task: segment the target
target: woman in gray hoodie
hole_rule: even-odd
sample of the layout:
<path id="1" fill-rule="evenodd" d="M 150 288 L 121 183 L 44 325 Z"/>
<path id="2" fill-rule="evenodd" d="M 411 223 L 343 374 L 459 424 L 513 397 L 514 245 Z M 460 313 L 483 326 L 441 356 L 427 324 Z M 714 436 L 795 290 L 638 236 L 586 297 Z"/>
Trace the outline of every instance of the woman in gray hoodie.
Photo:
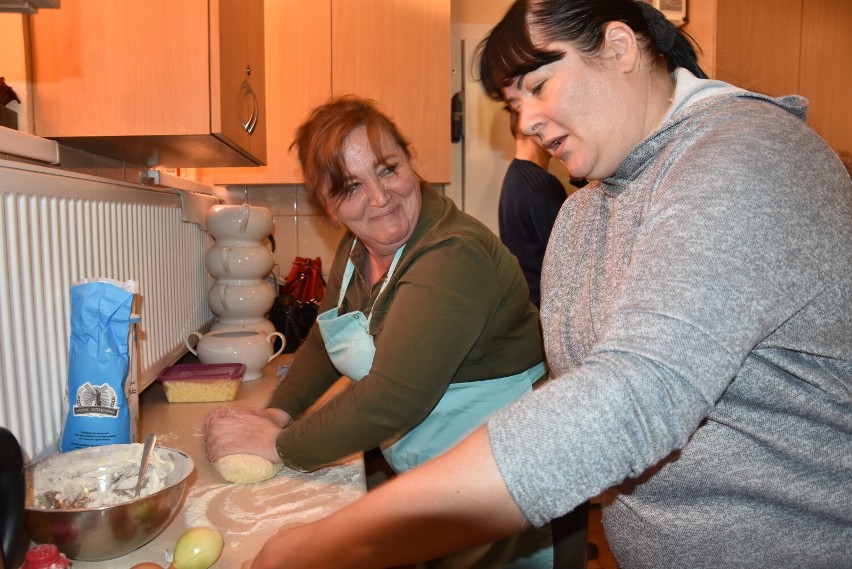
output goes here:
<path id="1" fill-rule="evenodd" d="M 446 455 L 403 476 L 330 518 L 273 536 L 251 567 L 258 569 L 279 558 L 285 567 L 386 567 L 429 557 L 545 523 L 603 492 L 606 535 L 621 568 L 845 567 L 852 558 L 852 182 L 838 157 L 806 123 L 807 101 L 795 96 L 774 99 L 704 78 L 686 38 L 654 9 L 633 0 L 519 0 L 480 47 L 480 71 L 485 90 L 520 114 L 520 128 L 536 137 L 575 176 L 594 181 L 569 197 L 556 222 L 543 264 L 541 316 L 551 381 L 499 414 Z"/>

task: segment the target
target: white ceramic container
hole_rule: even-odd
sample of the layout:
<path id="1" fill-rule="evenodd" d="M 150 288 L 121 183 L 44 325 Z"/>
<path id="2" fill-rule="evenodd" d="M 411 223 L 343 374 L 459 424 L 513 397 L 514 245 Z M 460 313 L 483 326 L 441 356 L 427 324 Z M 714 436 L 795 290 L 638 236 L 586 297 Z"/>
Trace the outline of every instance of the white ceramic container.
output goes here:
<path id="1" fill-rule="evenodd" d="M 208 210 L 206 222 L 208 230 L 217 240 L 228 239 L 244 242 L 260 242 L 272 233 L 273 223 L 272 211 L 262 206 L 216 204 Z"/>
<path id="2" fill-rule="evenodd" d="M 269 275 L 275 262 L 272 252 L 265 245 L 233 244 L 224 240 L 222 242 L 218 242 L 207 251 L 205 259 L 206 266 L 211 275 L 217 279 L 262 279 Z"/>
<path id="3" fill-rule="evenodd" d="M 266 334 L 270 334 L 276 332 L 276 328 L 272 322 L 265 318 L 221 318 L 211 326 L 211 331 L 222 330 L 248 330 L 261 332 Z"/>
<path id="4" fill-rule="evenodd" d="M 218 330 L 202 335 L 197 332 L 190 333 L 184 341 L 190 352 L 196 355 L 203 364 L 242 363 L 247 367 L 242 381 L 250 381 L 262 377 L 262 370 L 265 365 L 284 350 L 286 340 L 283 334 L 276 332 L 268 334 L 250 330 Z M 281 347 L 274 352 L 273 337 L 281 338 Z M 198 337 L 197 347 L 193 348 L 189 341 L 194 337 Z"/>
<path id="5" fill-rule="evenodd" d="M 275 293 L 271 285 L 262 280 L 250 279 L 220 279 L 208 290 L 208 304 L 212 312 L 221 318 L 239 319 L 254 318 L 263 318 L 268 314 L 275 300 Z"/>

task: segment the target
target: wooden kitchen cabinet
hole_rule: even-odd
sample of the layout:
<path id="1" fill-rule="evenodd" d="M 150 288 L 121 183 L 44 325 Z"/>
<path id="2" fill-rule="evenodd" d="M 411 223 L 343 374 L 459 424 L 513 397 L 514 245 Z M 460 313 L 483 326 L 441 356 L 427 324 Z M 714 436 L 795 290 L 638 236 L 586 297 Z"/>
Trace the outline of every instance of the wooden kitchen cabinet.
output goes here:
<path id="1" fill-rule="evenodd" d="M 450 183 L 450 132 L 451 122 L 450 99 L 450 1 L 444 0 L 333 0 L 332 21 L 332 87 L 335 95 L 351 93 L 375 99 L 382 110 L 394 119 L 411 144 L 415 155 L 414 166 L 425 180 L 435 183 Z"/>
<path id="2" fill-rule="evenodd" d="M 801 18 L 802 0 L 758 0 L 751 2 L 717 0 L 717 52 L 716 74 L 718 78 L 746 89 L 763 92 L 776 96 L 796 93 L 798 89 L 799 57 L 801 38 Z"/>
<path id="3" fill-rule="evenodd" d="M 331 92 L 331 0 L 266 0 L 264 29 L 266 62 L 267 126 L 267 161 L 265 166 L 244 168 L 206 168 L 195 172 L 200 181 L 221 185 L 301 183 L 300 169 L 294 152 L 288 151 L 297 127 L 305 118 L 310 110 L 329 99 Z"/>
<path id="4" fill-rule="evenodd" d="M 803 9 L 802 24 L 801 63 L 799 78 L 799 93 L 806 97 L 811 103 L 808 121 L 845 160 L 848 168 L 852 163 L 852 111 L 849 106 L 852 101 L 852 59 L 849 47 L 852 43 L 852 3 L 847 0 L 805 0 Z"/>
<path id="5" fill-rule="evenodd" d="M 189 167 L 262 164 L 266 159 L 266 113 L 263 29 L 263 0 L 121 0 L 63 0 L 59 10 L 42 11 L 30 17 L 33 73 L 34 133 L 72 146 L 146 166 Z"/>
<path id="6" fill-rule="evenodd" d="M 450 178 L 450 0 L 266 0 L 267 97 L 269 102 L 268 161 L 265 167 L 203 169 L 195 173 L 202 181 L 219 185 L 271 185 L 303 182 L 295 154 L 289 150 L 297 128 L 311 110 L 334 95 L 353 94 L 374 99 L 383 111 L 393 118 L 412 144 L 415 154 L 415 168 L 429 182 L 448 183 Z"/>
<path id="7" fill-rule="evenodd" d="M 703 68 L 713 77 L 747 89 L 777 96 L 799 94 L 810 100 L 808 122 L 836 152 L 852 157 L 852 114 L 848 109 L 852 94 L 852 58 L 844 57 L 852 40 L 852 2 L 846 0 L 694 0 L 689 5 L 688 23 L 684 29 L 696 38 L 703 51 L 700 60 Z"/>

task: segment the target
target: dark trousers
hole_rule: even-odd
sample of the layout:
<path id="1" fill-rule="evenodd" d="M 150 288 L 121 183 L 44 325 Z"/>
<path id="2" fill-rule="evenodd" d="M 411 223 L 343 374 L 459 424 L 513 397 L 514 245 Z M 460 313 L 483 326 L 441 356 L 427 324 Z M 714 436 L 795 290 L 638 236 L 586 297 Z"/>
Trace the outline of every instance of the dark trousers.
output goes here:
<path id="1" fill-rule="evenodd" d="M 567 514 L 551 521 L 554 543 L 554 569 L 585 569 L 587 562 L 587 552 L 589 507 L 589 503 L 585 502 Z"/>

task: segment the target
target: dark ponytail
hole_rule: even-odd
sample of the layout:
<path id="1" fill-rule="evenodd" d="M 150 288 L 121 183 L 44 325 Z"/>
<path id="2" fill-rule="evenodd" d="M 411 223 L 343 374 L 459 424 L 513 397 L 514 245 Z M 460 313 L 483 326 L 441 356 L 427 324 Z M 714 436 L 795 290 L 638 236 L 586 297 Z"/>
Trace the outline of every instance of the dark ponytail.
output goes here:
<path id="1" fill-rule="evenodd" d="M 638 1 L 644 19 L 647 25 L 649 35 L 653 40 L 655 48 L 666 61 L 670 70 L 680 67 L 685 68 L 699 78 L 708 78 L 697 62 L 697 55 L 688 34 L 679 29 L 658 10 L 649 4 L 644 2 Z"/>
<path id="2" fill-rule="evenodd" d="M 489 96 L 497 100 L 502 100 L 502 90 L 515 78 L 526 74 L 544 65 L 560 59 L 564 53 L 540 49 L 532 42 L 529 30 L 534 28 L 539 46 L 555 42 L 569 42 L 581 52 L 593 56 L 604 44 L 603 29 L 609 21 L 622 21 L 632 29 L 645 50 L 670 71 L 681 66 L 700 78 L 707 77 L 698 64 L 696 52 L 688 35 L 666 19 L 660 11 L 639 0 L 517 0 L 477 48 L 479 79 Z"/>

